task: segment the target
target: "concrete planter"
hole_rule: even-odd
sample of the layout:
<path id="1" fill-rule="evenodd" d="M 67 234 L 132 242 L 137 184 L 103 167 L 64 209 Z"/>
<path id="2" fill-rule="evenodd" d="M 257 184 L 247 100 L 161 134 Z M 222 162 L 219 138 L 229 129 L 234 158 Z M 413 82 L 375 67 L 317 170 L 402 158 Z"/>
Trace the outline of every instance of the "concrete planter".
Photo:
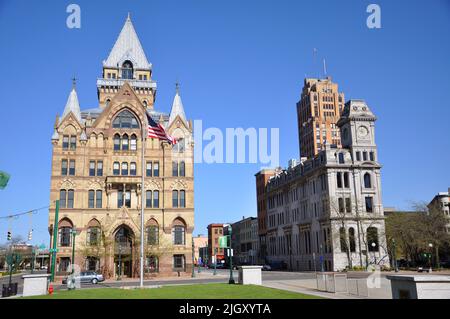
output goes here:
<path id="1" fill-rule="evenodd" d="M 391 281 L 392 299 L 450 299 L 450 276 L 430 275 L 391 275 L 386 278 Z"/>

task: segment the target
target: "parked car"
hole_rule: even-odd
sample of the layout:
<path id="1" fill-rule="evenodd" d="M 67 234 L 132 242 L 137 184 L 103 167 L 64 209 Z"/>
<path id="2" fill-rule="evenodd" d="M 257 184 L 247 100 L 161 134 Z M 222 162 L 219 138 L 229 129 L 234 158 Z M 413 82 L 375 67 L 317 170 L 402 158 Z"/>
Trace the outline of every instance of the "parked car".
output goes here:
<path id="1" fill-rule="evenodd" d="M 271 266 L 266 264 L 262 266 L 262 270 L 264 271 L 268 271 L 272 270 Z"/>
<path id="2" fill-rule="evenodd" d="M 86 272 L 80 272 L 80 274 L 76 276 L 74 276 L 75 280 L 79 280 L 82 283 L 89 283 L 96 284 L 99 282 L 105 281 L 103 275 L 97 273 L 92 271 L 88 271 Z M 63 284 L 67 284 L 68 277 L 65 277 L 62 282 Z"/>

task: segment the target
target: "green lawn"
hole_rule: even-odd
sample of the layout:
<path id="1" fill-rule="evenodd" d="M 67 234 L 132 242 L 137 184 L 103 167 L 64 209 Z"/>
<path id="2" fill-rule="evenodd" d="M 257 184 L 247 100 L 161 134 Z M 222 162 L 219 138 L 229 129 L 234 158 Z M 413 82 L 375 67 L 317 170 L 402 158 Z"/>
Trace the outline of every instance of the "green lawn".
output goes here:
<path id="1" fill-rule="evenodd" d="M 318 299 L 319 297 L 297 293 L 281 290 L 259 286 L 245 285 L 213 284 L 198 284 L 194 285 L 188 285 L 166 286 L 160 288 L 136 289 L 103 288 L 85 289 L 81 289 L 70 291 L 56 291 L 53 295 L 29 297 L 35 299 Z"/>

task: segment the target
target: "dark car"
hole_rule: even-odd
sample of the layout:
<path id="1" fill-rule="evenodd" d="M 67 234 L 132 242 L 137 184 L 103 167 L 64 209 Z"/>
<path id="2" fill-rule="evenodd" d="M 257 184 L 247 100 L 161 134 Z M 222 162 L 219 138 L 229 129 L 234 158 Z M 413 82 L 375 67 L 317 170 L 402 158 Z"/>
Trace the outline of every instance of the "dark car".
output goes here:
<path id="1" fill-rule="evenodd" d="M 97 273 L 92 271 L 88 271 L 86 272 L 80 272 L 80 274 L 78 275 L 73 276 L 73 277 L 76 281 L 78 280 L 82 283 L 89 283 L 96 284 L 99 282 L 105 281 L 103 275 Z M 68 277 L 65 277 L 62 282 L 63 284 L 67 284 Z"/>

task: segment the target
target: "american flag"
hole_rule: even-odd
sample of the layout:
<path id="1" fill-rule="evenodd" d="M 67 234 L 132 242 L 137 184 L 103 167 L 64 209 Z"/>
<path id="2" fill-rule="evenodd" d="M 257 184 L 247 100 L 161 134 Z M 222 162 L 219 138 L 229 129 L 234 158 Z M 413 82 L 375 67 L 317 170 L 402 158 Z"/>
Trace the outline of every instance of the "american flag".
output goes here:
<path id="1" fill-rule="evenodd" d="M 148 125 L 148 137 L 153 138 L 157 138 L 161 140 L 165 140 L 174 145 L 177 143 L 177 139 L 173 137 L 166 133 L 165 129 L 163 127 L 160 123 L 156 123 L 147 113 Z"/>

